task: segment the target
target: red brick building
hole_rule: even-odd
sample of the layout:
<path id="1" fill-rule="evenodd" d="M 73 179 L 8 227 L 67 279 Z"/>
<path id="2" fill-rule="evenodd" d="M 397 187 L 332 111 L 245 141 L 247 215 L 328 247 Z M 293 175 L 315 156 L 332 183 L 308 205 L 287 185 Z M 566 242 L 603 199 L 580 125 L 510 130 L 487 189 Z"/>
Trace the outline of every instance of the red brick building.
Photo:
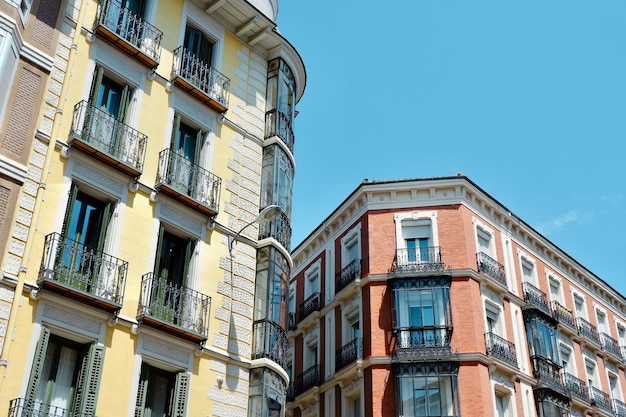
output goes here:
<path id="1" fill-rule="evenodd" d="M 302 417 L 533 416 L 626 416 L 625 394 L 626 298 L 573 259 L 463 175 L 455 177 L 390 181 L 365 181 L 293 251 L 294 266 L 289 291 L 290 330 L 289 335 L 291 350 L 287 364 L 293 383 L 287 415 Z"/>

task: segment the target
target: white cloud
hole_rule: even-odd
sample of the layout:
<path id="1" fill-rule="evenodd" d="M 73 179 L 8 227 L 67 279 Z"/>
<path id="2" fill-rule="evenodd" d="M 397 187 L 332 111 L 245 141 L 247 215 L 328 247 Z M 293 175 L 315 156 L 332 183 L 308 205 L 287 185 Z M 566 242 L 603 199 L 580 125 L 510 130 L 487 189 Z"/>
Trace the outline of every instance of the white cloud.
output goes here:
<path id="1" fill-rule="evenodd" d="M 589 220 L 592 216 L 579 210 L 571 210 L 566 213 L 558 217 L 551 219 L 544 223 L 540 224 L 538 228 L 542 234 L 557 233 L 561 231 L 561 230 L 569 224 L 576 223 L 583 223 Z"/>

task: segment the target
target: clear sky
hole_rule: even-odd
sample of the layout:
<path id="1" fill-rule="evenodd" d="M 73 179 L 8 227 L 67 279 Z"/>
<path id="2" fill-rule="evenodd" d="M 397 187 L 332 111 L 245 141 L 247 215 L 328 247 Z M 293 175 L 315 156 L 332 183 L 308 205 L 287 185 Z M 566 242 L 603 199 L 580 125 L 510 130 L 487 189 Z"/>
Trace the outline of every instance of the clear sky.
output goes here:
<path id="1" fill-rule="evenodd" d="M 294 191 L 292 248 L 297 245 L 365 179 L 381 180 L 454 175 L 461 171 L 485 191 L 622 294 L 626 294 L 626 201 L 624 174 L 626 156 L 626 0 L 527 0 L 523 2 L 470 0 L 398 0 L 391 2 L 364 0 L 279 0 L 278 28 L 300 52 L 307 68 L 308 80 L 305 95 L 297 107 L 295 153 L 297 166 Z"/>

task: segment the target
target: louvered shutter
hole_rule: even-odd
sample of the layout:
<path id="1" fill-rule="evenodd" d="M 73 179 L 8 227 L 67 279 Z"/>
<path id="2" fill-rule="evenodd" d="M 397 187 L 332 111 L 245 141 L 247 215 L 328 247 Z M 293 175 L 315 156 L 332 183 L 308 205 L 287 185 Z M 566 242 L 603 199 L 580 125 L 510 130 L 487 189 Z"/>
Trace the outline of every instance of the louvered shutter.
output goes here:
<path id="1" fill-rule="evenodd" d="M 174 417 L 185 417 L 189 393 L 190 375 L 185 372 L 181 372 L 176 375 L 176 381 L 175 385 L 174 398 L 173 402 L 171 415 Z"/>
<path id="2" fill-rule="evenodd" d="M 72 239 L 75 237 L 73 236 L 67 236 L 68 230 L 70 223 L 78 191 L 78 188 L 75 183 L 72 183 L 69 193 L 68 201 L 65 212 L 62 233 L 63 239 L 68 237 Z"/>
<path id="3" fill-rule="evenodd" d="M 103 366 L 104 346 L 94 344 L 89 347 L 88 353 L 83 357 L 77 380 L 74 401 L 73 412 L 77 415 L 94 415 L 95 411 L 100 380 Z"/>
<path id="4" fill-rule="evenodd" d="M 142 370 L 138 386 L 137 393 L 136 403 L 134 417 L 144 417 L 146 396 L 148 388 L 148 379 L 142 364 Z"/>
<path id="5" fill-rule="evenodd" d="M 101 223 L 100 227 L 98 244 L 97 249 L 98 252 L 101 253 L 103 252 L 105 242 L 108 228 L 112 216 L 113 208 L 113 203 L 109 201 L 105 205 L 103 211 Z"/>
<path id="6" fill-rule="evenodd" d="M 94 72 L 94 76 L 91 87 L 89 99 L 89 104 L 95 108 L 97 105 L 99 94 L 100 87 L 102 83 L 104 73 L 104 69 L 98 66 Z"/>
<path id="7" fill-rule="evenodd" d="M 35 354 L 32 365 L 30 378 L 26 393 L 26 409 L 32 409 L 33 402 L 35 401 L 39 385 L 41 383 L 42 373 L 50 336 L 50 330 L 42 326 L 40 337 L 36 347 Z"/>

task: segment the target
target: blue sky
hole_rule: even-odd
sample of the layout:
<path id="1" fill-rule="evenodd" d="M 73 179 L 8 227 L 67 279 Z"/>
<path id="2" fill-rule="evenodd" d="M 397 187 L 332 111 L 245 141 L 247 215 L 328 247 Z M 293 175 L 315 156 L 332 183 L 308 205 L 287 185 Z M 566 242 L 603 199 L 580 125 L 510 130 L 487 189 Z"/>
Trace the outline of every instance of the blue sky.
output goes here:
<path id="1" fill-rule="evenodd" d="M 460 171 L 587 268 L 626 295 L 626 273 L 621 263 L 626 250 L 626 188 L 624 181 L 626 122 L 626 1 L 528 0 L 524 2 L 453 0 L 397 0 L 389 3 L 367 0 L 318 1 L 284 0 L 279 2 L 278 28 L 301 53 L 308 73 L 307 91 L 297 107 L 295 154 L 297 163 L 294 191 L 292 247 L 296 246 L 366 178 L 378 180 L 453 175 Z"/>

